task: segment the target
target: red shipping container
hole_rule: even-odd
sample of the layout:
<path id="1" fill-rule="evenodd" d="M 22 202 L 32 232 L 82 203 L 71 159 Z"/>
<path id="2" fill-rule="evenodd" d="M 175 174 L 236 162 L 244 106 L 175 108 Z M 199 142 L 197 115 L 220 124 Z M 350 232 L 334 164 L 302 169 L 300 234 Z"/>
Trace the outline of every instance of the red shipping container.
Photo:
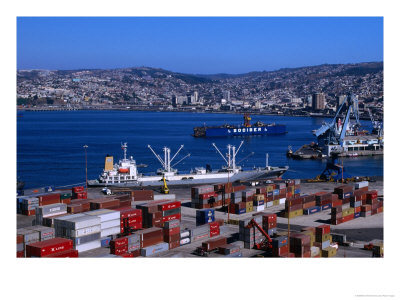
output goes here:
<path id="1" fill-rule="evenodd" d="M 26 245 L 26 256 L 29 257 L 33 256 L 38 257 L 42 257 L 59 252 L 69 250 L 73 248 L 73 244 L 72 240 L 67 239 L 63 238 L 54 238 L 52 239 L 51 239 Z"/>
<path id="2" fill-rule="evenodd" d="M 20 251 L 16 252 L 16 257 L 19 258 L 24 258 L 25 257 L 24 252 L 25 251 Z"/>
<path id="3" fill-rule="evenodd" d="M 78 250 L 71 249 L 62 252 L 51 254 L 45 257 L 48 258 L 77 258 L 79 257 L 79 253 Z"/>
<path id="4" fill-rule="evenodd" d="M 204 200 L 208 199 L 212 197 L 217 197 L 218 194 L 215 192 L 211 192 L 207 193 L 201 194 L 199 196 L 199 200 Z"/>
<path id="5" fill-rule="evenodd" d="M 171 242 L 169 244 L 169 249 L 172 250 L 170 249 L 178 248 L 180 245 L 180 240 L 177 240 L 179 241 Z"/>
<path id="6" fill-rule="evenodd" d="M 31 216 L 35 215 L 35 209 L 33 210 L 24 210 L 23 209 L 22 214 L 27 216 Z"/>
<path id="7" fill-rule="evenodd" d="M 212 230 L 219 229 L 219 223 L 215 221 L 210 223 L 209 222 L 210 231 Z"/>
<path id="8" fill-rule="evenodd" d="M 343 222 L 342 218 L 338 219 L 331 219 L 331 224 L 334 225 L 338 225 L 342 223 L 343 223 Z"/>
<path id="9" fill-rule="evenodd" d="M 132 226 L 138 223 L 142 223 L 142 221 L 143 221 L 141 216 L 138 217 L 128 218 L 121 219 L 121 225 L 125 225 Z"/>
<path id="10" fill-rule="evenodd" d="M 179 233 L 172 235 L 165 235 L 163 238 L 164 242 L 170 243 L 173 242 L 180 241 L 180 231 Z"/>
<path id="11" fill-rule="evenodd" d="M 366 212 L 371 210 L 371 205 L 362 205 L 361 208 L 361 212 Z"/>
<path id="12" fill-rule="evenodd" d="M 369 200 L 373 199 L 377 199 L 378 195 L 378 192 L 375 190 L 370 191 L 366 192 L 366 199 Z"/>
<path id="13" fill-rule="evenodd" d="M 378 209 L 377 207 L 377 213 L 382 213 L 383 211 L 383 207 L 379 207 Z"/>
<path id="14" fill-rule="evenodd" d="M 24 242 L 24 236 L 20 234 L 17 234 L 16 244 L 20 244 Z"/>
<path id="15" fill-rule="evenodd" d="M 120 256 L 126 258 L 130 258 L 134 257 L 134 254 L 132 253 L 127 252 L 125 253 L 124 253 L 118 256 Z"/>
<path id="16" fill-rule="evenodd" d="M 112 254 L 119 255 L 126 254 L 124 253 L 128 252 L 128 245 L 127 245 L 120 247 L 116 248 L 110 247 L 110 253 Z"/>
<path id="17" fill-rule="evenodd" d="M 162 230 L 164 231 L 164 236 L 168 236 L 173 235 L 180 234 L 180 227 L 174 227 L 176 228 L 166 229 Z"/>
<path id="18" fill-rule="evenodd" d="M 158 205 L 158 209 L 162 211 L 173 209 L 181 207 L 181 202 L 179 201 L 171 201 L 171 202 L 164 204 L 162 204 Z"/>
<path id="19" fill-rule="evenodd" d="M 268 222 L 276 221 L 277 219 L 277 215 L 275 214 L 270 213 L 266 214 L 263 213 L 263 223 L 265 222 L 269 223 Z"/>
<path id="20" fill-rule="evenodd" d="M 355 207 L 354 210 L 355 213 L 361 212 L 361 206 L 357 207 Z"/>
<path id="21" fill-rule="evenodd" d="M 283 256 L 288 254 L 288 249 L 289 249 L 288 245 L 285 245 L 279 248 L 272 248 L 272 254 L 274 257 L 278 257 Z"/>
<path id="22" fill-rule="evenodd" d="M 73 193 L 83 192 L 84 191 L 84 187 L 83 186 L 79 186 L 77 187 L 73 187 L 72 190 Z"/>
<path id="23" fill-rule="evenodd" d="M 164 222 L 177 219 L 181 220 L 181 214 L 179 213 L 177 214 L 176 214 L 169 216 L 162 217 L 162 222 Z"/>
<path id="24" fill-rule="evenodd" d="M 285 207 L 285 210 L 288 212 L 290 212 L 303 209 L 303 204 L 295 204 L 297 205 L 288 206 L 290 207 Z"/>
<path id="25" fill-rule="evenodd" d="M 134 196 L 134 201 L 139 201 L 154 200 L 154 192 L 151 190 L 136 190 L 131 192 L 133 198 Z"/>
<path id="26" fill-rule="evenodd" d="M 219 228 L 211 231 L 210 232 L 210 237 L 212 237 L 220 235 L 220 229 Z"/>
<path id="27" fill-rule="evenodd" d="M 118 238 L 110 241 L 110 247 L 114 248 L 118 248 L 126 245 L 127 247 L 128 243 L 128 238 L 124 237 L 120 237 L 122 238 Z"/>
<path id="28" fill-rule="evenodd" d="M 338 200 L 332 200 L 331 208 L 332 207 L 337 207 L 342 206 L 342 200 L 340 199 L 336 199 Z M 335 195 L 337 196 L 337 194 L 332 194 Z"/>
<path id="29" fill-rule="evenodd" d="M 342 222 L 345 223 L 343 222 L 347 222 L 354 219 L 354 214 L 350 214 L 352 215 L 349 215 L 345 217 L 342 218 Z"/>
<path id="30" fill-rule="evenodd" d="M 328 225 L 321 225 L 316 227 L 316 234 L 318 235 L 322 235 L 329 234 L 330 232 L 330 226 Z"/>

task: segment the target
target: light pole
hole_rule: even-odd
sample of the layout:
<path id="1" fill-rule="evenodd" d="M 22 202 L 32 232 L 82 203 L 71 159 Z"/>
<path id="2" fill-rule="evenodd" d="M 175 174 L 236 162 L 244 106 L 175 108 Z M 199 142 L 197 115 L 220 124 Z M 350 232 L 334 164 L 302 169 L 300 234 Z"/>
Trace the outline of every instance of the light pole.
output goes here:
<path id="1" fill-rule="evenodd" d="M 86 183 L 86 194 L 87 192 L 88 186 L 87 171 L 87 150 L 88 146 L 86 145 L 83 146 L 83 147 L 85 150 L 85 167 Z"/>

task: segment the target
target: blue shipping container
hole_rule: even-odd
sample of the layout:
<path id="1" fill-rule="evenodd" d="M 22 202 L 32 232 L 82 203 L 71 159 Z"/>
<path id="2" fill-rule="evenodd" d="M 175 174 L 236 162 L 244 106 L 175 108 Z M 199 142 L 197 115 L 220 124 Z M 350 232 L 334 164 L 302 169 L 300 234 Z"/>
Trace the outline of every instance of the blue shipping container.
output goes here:
<path id="1" fill-rule="evenodd" d="M 273 196 L 273 192 L 267 192 L 267 197 L 269 197 Z"/>
<path id="2" fill-rule="evenodd" d="M 354 207 L 353 208 L 361 206 L 361 201 L 350 201 L 350 207 Z"/>
<path id="3" fill-rule="evenodd" d="M 331 204 L 328 204 L 321 206 L 321 209 L 324 210 L 331 209 Z"/>
<path id="4" fill-rule="evenodd" d="M 288 238 L 285 236 L 280 236 L 282 237 L 273 238 L 272 240 L 272 244 L 274 248 L 279 248 L 288 244 Z"/>
<path id="5" fill-rule="evenodd" d="M 238 210 L 237 209 L 236 214 L 242 214 L 246 213 L 246 208 L 243 208 Z"/>
<path id="6" fill-rule="evenodd" d="M 279 189 L 275 189 L 274 191 L 273 189 L 273 195 L 275 196 L 279 195 Z"/>
<path id="7" fill-rule="evenodd" d="M 300 194 L 301 190 L 299 189 L 295 189 L 294 192 L 296 194 Z"/>
<path id="8" fill-rule="evenodd" d="M 308 215 L 309 215 L 320 212 L 321 211 L 321 207 L 319 206 L 313 206 L 315 207 L 311 207 L 307 209 L 305 209 L 303 210 L 303 214 Z"/>
<path id="9" fill-rule="evenodd" d="M 111 237 L 107 237 L 102 239 L 101 240 L 101 247 L 108 247 L 110 243 L 111 239 Z"/>
<path id="10" fill-rule="evenodd" d="M 361 214 L 359 211 L 358 213 L 354 213 L 354 218 L 358 218 L 362 215 Z"/>

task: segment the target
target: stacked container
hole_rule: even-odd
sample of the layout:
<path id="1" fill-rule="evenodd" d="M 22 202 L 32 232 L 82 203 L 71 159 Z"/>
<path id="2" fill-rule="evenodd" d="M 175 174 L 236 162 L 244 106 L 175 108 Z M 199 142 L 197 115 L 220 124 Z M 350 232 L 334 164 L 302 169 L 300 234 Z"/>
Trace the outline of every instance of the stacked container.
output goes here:
<path id="1" fill-rule="evenodd" d="M 263 214 L 262 217 L 262 228 L 267 232 L 269 236 L 272 236 L 277 233 L 277 215 L 275 214 Z"/>
<path id="2" fill-rule="evenodd" d="M 101 248 L 101 218 L 96 216 L 92 216 L 83 214 L 79 214 L 75 215 L 69 215 L 60 217 L 54 219 L 54 225 L 57 237 L 61 237 L 70 239 L 73 241 L 74 249 L 80 252 L 86 251 L 97 248 Z"/>
<path id="3" fill-rule="evenodd" d="M 287 218 L 292 218 L 303 215 L 303 207 L 302 200 L 299 196 L 299 198 L 288 198 L 285 203 L 285 210 L 284 217 Z"/>
<path id="4" fill-rule="evenodd" d="M 314 245 L 318 247 L 322 250 L 326 249 L 326 248 L 330 247 L 331 241 L 332 243 L 332 238 L 330 234 L 330 226 L 328 225 L 321 225 L 317 227 L 316 226 L 315 237 L 315 241 Z"/>
<path id="5" fill-rule="evenodd" d="M 338 194 L 338 198 L 341 199 L 343 204 L 346 204 L 350 202 L 350 198 L 353 194 L 353 186 L 349 185 L 341 185 L 343 186 L 336 187 L 334 190 L 334 194 Z"/>
<path id="6" fill-rule="evenodd" d="M 290 253 L 294 253 L 295 257 L 311 257 L 311 240 L 310 236 L 305 234 L 300 233 L 290 234 Z"/>
<path id="7" fill-rule="evenodd" d="M 149 201 L 154 200 L 154 194 L 153 190 L 136 190 L 131 192 L 131 195 L 134 201 Z"/>
<path id="8" fill-rule="evenodd" d="M 164 252 L 169 250 L 169 246 L 168 243 L 163 242 L 158 244 L 149 246 L 144 248 L 140 249 L 140 252 L 141 256 L 147 257 Z"/>
<path id="9" fill-rule="evenodd" d="M 217 198 L 217 194 L 214 190 L 214 186 L 210 185 L 204 185 L 202 186 L 192 187 L 191 192 L 191 199 L 192 207 L 197 209 L 210 208 L 210 204 L 217 201 L 216 198 Z"/>
<path id="10" fill-rule="evenodd" d="M 257 212 L 263 211 L 265 208 L 265 195 L 263 194 L 258 194 L 258 193 L 253 196 L 253 210 Z"/>
<path id="11" fill-rule="evenodd" d="M 79 186 L 77 187 L 73 187 L 72 190 L 72 199 L 87 199 L 87 192 L 85 191 L 83 186 Z"/>
<path id="12" fill-rule="evenodd" d="M 168 243 L 169 247 L 169 249 L 173 249 L 179 247 L 180 245 L 181 237 L 180 226 L 180 222 L 177 218 L 176 220 L 166 221 L 164 224 L 164 242 Z"/>
<path id="13" fill-rule="evenodd" d="M 48 240 L 34 243 L 27 245 L 26 253 L 28 257 L 59 257 L 57 258 L 66 257 L 78 257 L 78 251 L 73 249 L 73 243 L 71 240 L 62 238 L 53 238 Z"/>
<path id="14" fill-rule="evenodd" d="M 62 203 L 58 203 L 56 204 L 52 204 L 43 206 L 39 206 L 36 210 L 36 224 L 39 225 L 43 225 L 48 226 L 51 227 L 51 221 L 49 226 L 49 222 L 47 220 L 43 220 L 46 218 L 50 218 L 55 216 L 66 215 L 67 213 L 67 204 Z"/>
<path id="15" fill-rule="evenodd" d="M 277 236 L 279 237 L 272 238 L 272 247 L 273 245 L 272 252 L 272 256 L 275 257 L 287 257 L 289 251 L 288 244 L 288 240 L 287 236 Z"/>
<path id="16" fill-rule="evenodd" d="M 122 255 L 128 252 L 128 237 L 122 237 L 115 239 L 111 240 L 110 245 L 110 253 L 116 255 Z"/>
<path id="17" fill-rule="evenodd" d="M 98 199 L 90 200 L 90 208 L 91 210 L 106 209 L 112 209 L 119 208 L 120 204 L 120 200 L 119 199 L 111 198 L 102 198 Z"/>
<path id="18" fill-rule="evenodd" d="M 180 246 L 183 246 L 191 243 L 191 231 L 187 229 L 183 230 L 181 230 L 180 235 Z"/>
<path id="19" fill-rule="evenodd" d="M 205 225 L 194 227 L 196 228 L 191 229 L 191 241 L 194 242 L 210 237 L 210 228 L 209 224 L 205 224 Z"/>
<path id="20" fill-rule="evenodd" d="M 315 194 L 316 204 L 317 206 L 321 207 L 321 210 L 324 210 L 331 209 L 332 201 L 332 193 L 323 192 L 319 192 Z"/>
<path id="21" fill-rule="evenodd" d="M 64 204 L 70 204 L 72 197 L 72 193 L 68 192 L 61 192 L 60 195 L 60 202 Z"/>
<path id="22" fill-rule="evenodd" d="M 120 212 L 118 211 L 106 209 L 98 209 L 100 210 L 96 210 L 84 213 L 85 215 L 99 217 L 100 219 L 100 226 L 101 230 L 100 233 L 100 237 L 101 239 L 106 238 L 113 235 L 120 234 Z"/>
<path id="23" fill-rule="evenodd" d="M 331 224 L 334 225 L 339 225 L 339 224 L 343 223 L 342 216 L 343 218 L 342 211 L 342 206 L 339 206 L 332 208 L 331 213 Z"/>
<path id="24" fill-rule="evenodd" d="M 261 232 L 255 227 L 249 227 L 248 225 L 249 221 L 253 218 L 248 218 L 250 219 L 240 220 L 239 223 L 239 240 L 244 241 L 244 248 L 246 249 L 250 249 L 254 248 L 255 245 L 261 243 L 265 238 Z M 259 224 L 262 224 L 262 215 L 257 215 L 253 217 L 255 221 Z"/>
<path id="25" fill-rule="evenodd" d="M 139 235 L 140 239 L 141 255 L 144 256 L 150 256 L 154 254 L 169 250 L 169 244 L 162 241 L 164 240 L 163 233 L 163 229 L 161 228 L 154 227 L 152 228 L 137 231 L 136 234 Z"/>
<path id="26" fill-rule="evenodd" d="M 214 237 L 220 235 L 220 226 L 219 222 L 216 221 L 214 222 L 209 223 L 210 231 L 210 237 Z"/>
<path id="27" fill-rule="evenodd" d="M 123 234 L 129 234 L 132 230 L 136 230 L 144 228 L 143 227 L 143 225 L 142 210 L 128 207 L 120 207 L 122 208 L 113 209 L 120 212 L 120 233 Z"/>
<path id="28" fill-rule="evenodd" d="M 67 212 L 73 214 L 81 213 L 83 212 L 90 211 L 90 200 L 84 199 L 77 199 L 75 200 L 71 200 L 71 203 L 67 205 Z"/>
<path id="29" fill-rule="evenodd" d="M 202 209 L 196 211 L 196 226 L 198 226 L 210 223 L 215 221 L 215 210 L 213 209 Z"/>
<path id="30" fill-rule="evenodd" d="M 21 229 L 17 229 L 17 236 L 19 235 L 17 242 L 20 246 L 16 247 L 20 257 L 24 257 L 25 255 L 26 246 L 32 243 L 35 243 L 40 241 L 40 235 L 38 231 L 35 231 L 30 229 L 20 228 Z M 22 247 L 21 249 L 21 245 L 22 243 Z"/>
<path id="31" fill-rule="evenodd" d="M 23 215 L 30 216 L 35 215 L 35 211 L 38 206 L 39 208 L 39 198 L 35 197 L 21 197 L 22 202 L 21 204 L 21 208 L 20 210 Z"/>

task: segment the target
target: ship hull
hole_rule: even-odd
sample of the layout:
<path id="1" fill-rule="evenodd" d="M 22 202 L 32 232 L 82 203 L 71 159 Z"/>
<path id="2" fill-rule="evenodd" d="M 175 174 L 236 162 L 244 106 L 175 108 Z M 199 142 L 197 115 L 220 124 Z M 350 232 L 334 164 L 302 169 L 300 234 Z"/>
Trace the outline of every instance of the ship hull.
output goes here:
<path id="1" fill-rule="evenodd" d="M 190 185 L 207 184 L 214 184 L 239 181 L 274 178 L 282 176 L 287 171 L 288 167 L 272 167 L 268 170 L 264 169 L 260 169 L 248 171 L 243 171 L 234 174 L 222 173 L 218 173 L 203 175 L 186 174 L 176 175 L 166 179 L 168 186 Z M 162 176 L 145 176 L 136 180 L 129 181 L 115 180 L 112 182 L 99 182 L 98 180 L 88 181 L 88 186 L 114 186 L 131 187 L 154 186 L 163 186 Z"/>
<path id="2" fill-rule="evenodd" d="M 206 127 L 200 128 L 202 127 L 195 128 L 195 132 L 194 137 L 214 137 L 237 136 L 247 136 L 262 135 L 260 136 L 267 135 L 278 135 L 287 133 L 285 125 L 280 125 L 276 124 L 276 125 L 265 126 L 255 127 L 243 127 L 245 126 L 228 128 L 224 127 Z"/>

